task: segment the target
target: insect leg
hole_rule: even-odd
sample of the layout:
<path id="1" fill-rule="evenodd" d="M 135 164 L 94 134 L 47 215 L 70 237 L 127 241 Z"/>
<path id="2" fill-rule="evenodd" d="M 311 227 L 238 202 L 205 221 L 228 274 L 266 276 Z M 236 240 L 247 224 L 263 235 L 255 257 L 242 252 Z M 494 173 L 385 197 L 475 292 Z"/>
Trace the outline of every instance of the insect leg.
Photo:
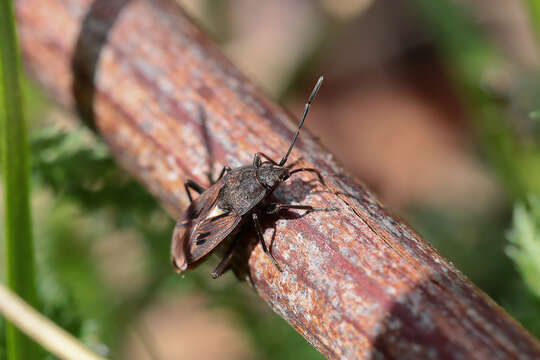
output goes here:
<path id="1" fill-rule="evenodd" d="M 216 181 L 216 182 L 220 180 L 224 175 L 227 172 L 231 170 L 232 169 L 228 166 L 224 166 L 221 172 Z"/>
<path id="2" fill-rule="evenodd" d="M 285 204 L 275 203 L 269 203 L 265 208 L 266 213 L 269 214 L 274 214 L 284 209 L 292 209 L 305 210 L 309 212 L 312 211 L 335 211 L 339 209 L 335 208 L 318 208 L 308 205 Z"/>
<path id="3" fill-rule="evenodd" d="M 263 250 L 269 257 L 272 261 L 278 270 L 278 271 L 283 272 L 279 265 L 271 253 L 268 249 L 265 243 L 262 233 L 262 229 L 258 219 L 258 215 L 254 212 L 253 214 L 252 212 L 252 216 L 257 234 L 260 242 L 262 246 Z"/>
<path id="4" fill-rule="evenodd" d="M 311 172 L 317 175 L 318 178 L 321 183 L 325 186 L 327 186 L 319 170 L 314 168 L 299 168 L 292 170 L 290 173 L 291 177 L 294 173 L 303 172 Z"/>
<path id="5" fill-rule="evenodd" d="M 207 176 L 211 184 L 214 184 L 222 178 L 226 172 L 230 171 L 232 169 L 228 166 L 224 166 L 221 171 L 217 179 L 215 180 L 214 180 L 211 172 L 209 172 L 208 171 Z"/>
<path id="6" fill-rule="evenodd" d="M 194 181 L 190 180 L 187 180 L 184 184 L 185 190 L 187 194 L 190 201 L 191 203 L 193 200 L 191 194 L 189 190 L 190 188 L 194 190 L 198 193 L 200 194 L 204 192 L 205 190 L 205 188 Z"/>
<path id="7" fill-rule="evenodd" d="M 253 162 L 253 166 L 257 168 L 260 167 L 261 163 L 261 157 L 264 158 L 274 165 L 278 165 L 276 162 L 267 155 L 261 152 L 257 152 L 254 157 Z"/>
<path id="8" fill-rule="evenodd" d="M 236 239 L 235 238 L 227 250 L 224 256 L 220 262 L 211 274 L 211 278 L 215 279 L 222 275 L 228 268 L 232 260 L 237 243 L 238 243 Z"/>

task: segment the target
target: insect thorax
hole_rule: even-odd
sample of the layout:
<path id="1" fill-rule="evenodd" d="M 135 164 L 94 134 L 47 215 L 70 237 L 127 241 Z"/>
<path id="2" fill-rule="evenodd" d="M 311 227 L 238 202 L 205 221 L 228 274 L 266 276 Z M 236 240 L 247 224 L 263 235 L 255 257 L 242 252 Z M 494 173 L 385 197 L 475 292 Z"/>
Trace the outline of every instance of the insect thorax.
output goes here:
<path id="1" fill-rule="evenodd" d="M 222 198 L 224 202 L 223 206 L 229 206 L 234 209 L 237 214 L 242 215 L 246 213 L 259 203 L 268 193 L 267 189 L 259 183 L 254 175 L 254 166 L 244 166 L 239 168 L 234 169 L 224 176 L 224 181 L 223 196 Z"/>

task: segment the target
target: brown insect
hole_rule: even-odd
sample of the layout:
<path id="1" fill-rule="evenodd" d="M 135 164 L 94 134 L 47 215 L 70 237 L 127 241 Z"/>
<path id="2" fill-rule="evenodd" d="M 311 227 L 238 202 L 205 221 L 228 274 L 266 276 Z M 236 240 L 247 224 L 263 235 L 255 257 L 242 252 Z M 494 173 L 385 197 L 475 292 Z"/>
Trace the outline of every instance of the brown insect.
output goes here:
<path id="1" fill-rule="evenodd" d="M 269 203 L 265 201 L 279 185 L 295 173 L 307 171 L 316 173 L 323 184 L 322 175 L 314 168 L 298 168 L 293 170 L 285 165 L 298 137 L 311 105 L 323 81 L 322 75 L 318 80 L 307 102 L 301 119 L 294 137 L 284 157 L 278 163 L 259 151 L 254 155 L 253 164 L 232 169 L 227 166 L 224 167 L 217 181 L 207 189 L 193 181 L 189 180 L 185 183 L 185 189 L 190 200 L 191 204 L 177 223 L 172 238 L 171 257 L 172 263 L 178 273 L 186 271 L 196 266 L 220 244 L 239 230 L 242 222 L 250 217 L 253 223 L 263 249 L 281 273 L 281 268 L 265 244 L 259 219 L 260 213 L 273 214 L 283 209 L 297 209 L 311 211 L 336 210 L 327 208 L 317 208 L 307 205 L 300 205 L 273 203 Z M 238 242 L 234 238 L 223 258 L 211 275 L 215 279 L 228 269 Z M 201 195 L 193 200 L 189 188 L 197 191 Z"/>

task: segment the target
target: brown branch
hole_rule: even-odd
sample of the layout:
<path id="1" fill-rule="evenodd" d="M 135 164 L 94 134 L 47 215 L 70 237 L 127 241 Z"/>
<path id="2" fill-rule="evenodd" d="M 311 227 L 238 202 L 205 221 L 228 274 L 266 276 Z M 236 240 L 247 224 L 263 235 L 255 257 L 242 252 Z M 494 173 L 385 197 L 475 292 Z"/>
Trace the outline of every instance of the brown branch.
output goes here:
<path id="1" fill-rule="evenodd" d="M 206 184 L 208 142 L 217 164 L 236 166 L 250 163 L 255 151 L 263 151 L 277 159 L 282 156 L 293 133 L 294 119 L 259 91 L 226 60 L 216 47 L 172 1 L 105 0 L 16 0 L 23 54 L 27 64 L 38 80 L 64 105 L 78 109 L 95 127 L 109 145 L 119 162 L 143 183 L 175 217 L 188 204 L 182 183 L 187 177 Z M 306 130 L 291 155 L 293 159 L 303 158 L 300 165 L 321 169 L 331 191 L 319 185 L 310 174 L 304 174 L 282 186 L 275 194 L 280 201 L 305 203 L 320 207 L 340 207 L 340 212 L 313 213 L 302 217 L 275 220 L 274 255 L 283 266 L 285 272 L 279 273 L 257 245 L 248 254 L 249 273 L 260 296 L 328 358 L 432 358 L 443 359 L 466 358 L 540 358 L 540 344 L 405 224 L 388 213 L 375 198 L 354 181 Z M 201 126 L 200 105 L 205 109 L 205 124 Z M 264 237 L 270 242 L 274 231 L 269 228 Z"/>

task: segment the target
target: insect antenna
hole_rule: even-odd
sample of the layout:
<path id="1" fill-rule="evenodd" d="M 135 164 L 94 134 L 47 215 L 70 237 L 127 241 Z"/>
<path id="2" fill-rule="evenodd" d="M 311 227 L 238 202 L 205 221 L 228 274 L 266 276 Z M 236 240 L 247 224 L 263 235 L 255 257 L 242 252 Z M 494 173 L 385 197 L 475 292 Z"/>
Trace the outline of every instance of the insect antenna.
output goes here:
<path id="1" fill-rule="evenodd" d="M 289 156 L 292 150 L 299 135 L 301 129 L 307 116 L 310 106 L 315 98 L 322 84 L 323 76 L 320 76 L 305 106 L 303 114 L 294 137 L 288 150 L 284 157 L 280 161 L 278 165 L 282 166 L 286 163 Z"/>

